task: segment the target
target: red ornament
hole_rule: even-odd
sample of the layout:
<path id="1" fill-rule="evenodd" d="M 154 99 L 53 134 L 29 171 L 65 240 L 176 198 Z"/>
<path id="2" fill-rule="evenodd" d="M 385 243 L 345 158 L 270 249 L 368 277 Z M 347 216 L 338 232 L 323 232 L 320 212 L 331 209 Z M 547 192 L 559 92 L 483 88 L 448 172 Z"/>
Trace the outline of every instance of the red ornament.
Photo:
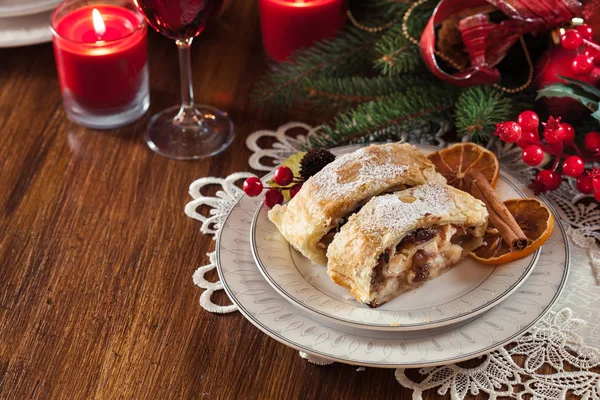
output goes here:
<path id="1" fill-rule="evenodd" d="M 577 75 L 571 68 L 572 59 L 577 56 L 577 51 L 573 50 L 567 50 L 561 46 L 557 46 L 544 53 L 540 58 L 536 66 L 536 76 L 534 85 L 537 90 L 553 83 L 566 83 L 558 77 L 564 76 L 581 80 L 596 86 L 600 86 L 600 68 L 594 67 L 590 73 L 586 75 Z M 573 120 L 584 114 L 589 114 L 589 110 L 576 100 L 568 98 L 555 98 L 544 98 L 540 100 L 546 105 L 548 113 L 554 115 L 559 115 L 568 120 Z"/>
<path id="2" fill-rule="evenodd" d="M 250 177 L 245 180 L 245 181 L 243 185 L 243 192 L 250 197 L 255 197 L 259 195 L 262 191 L 263 189 L 263 185 L 259 178 L 255 177 Z"/>
<path id="3" fill-rule="evenodd" d="M 584 145 L 587 150 L 593 153 L 596 153 L 600 151 L 600 133 L 596 132 L 590 132 L 584 136 Z"/>
<path id="4" fill-rule="evenodd" d="M 596 200 L 596 201 L 600 202 L 600 191 L 594 191 L 594 197 Z"/>
<path id="5" fill-rule="evenodd" d="M 533 131 L 523 131 L 521 135 L 521 138 L 517 141 L 517 145 L 522 148 L 524 148 L 530 145 L 539 144 L 540 142 L 539 134 L 538 134 L 537 130 Z"/>
<path id="6" fill-rule="evenodd" d="M 583 43 L 583 39 L 581 35 L 577 30 L 573 29 L 569 29 L 562 35 L 561 40 L 561 44 L 564 48 L 569 49 L 577 49 Z"/>
<path id="7" fill-rule="evenodd" d="M 511 143 L 515 142 L 520 139 L 522 133 L 522 129 L 520 125 L 513 121 L 507 121 L 500 124 L 496 124 L 496 130 L 494 134 L 500 138 L 503 142 Z"/>
<path id="8" fill-rule="evenodd" d="M 542 162 L 544 157 L 544 153 L 541 147 L 537 145 L 530 145 L 525 147 L 522 153 L 522 158 L 524 162 L 528 165 L 533 166 L 537 166 Z"/>
<path id="9" fill-rule="evenodd" d="M 582 193 L 587 194 L 591 194 L 593 191 L 592 179 L 587 173 L 583 173 L 577 177 L 576 184 L 576 188 Z"/>
<path id="10" fill-rule="evenodd" d="M 576 156 L 568 156 L 563 163 L 563 171 L 565 175 L 572 177 L 577 177 L 581 175 L 584 171 L 585 167 L 584 161 L 580 157 Z"/>
<path id="11" fill-rule="evenodd" d="M 284 200 L 284 197 L 280 190 L 274 189 L 270 189 L 268 190 L 267 190 L 264 197 L 265 197 L 265 205 L 270 208 L 271 208 L 278 204 L 282 204 Z"/>
<path id="12" fill-rule="evenodd" d="M 285 166 L 278 166 L 280 167 L 276 168 L 274 174 L 273 179 L 278 185 L 282 186 L 286 186 L 290 184 L 293 180 L 294 176 L 292 170 L 289 168 Z"/>
<path id="13" fill-rule="evenodd" d="M 540 122 L 538 115 L 534 112 L 530 110 L 526 110 L 519 114 L 517 122 L 521 127 L 523 131 L 537 131 Z"/>
<path id="14" fill-rule="evenodd" d="M 298 183 L 294 185 L 293 185 L 291 189 L 290 190 L 290 198 L 294 198 L 297 193 L 298 193 L 302 186 L 302 183 Z"/>
<path id="15" fill-rule="evenodd" d="M 565 135 L 564 139 L 563 140 L 564 143 L 572 143 L 575 137 L 575 130 L 571 124 L 567 123 L 560 123 L 561 127 L 564 129 Z"/>

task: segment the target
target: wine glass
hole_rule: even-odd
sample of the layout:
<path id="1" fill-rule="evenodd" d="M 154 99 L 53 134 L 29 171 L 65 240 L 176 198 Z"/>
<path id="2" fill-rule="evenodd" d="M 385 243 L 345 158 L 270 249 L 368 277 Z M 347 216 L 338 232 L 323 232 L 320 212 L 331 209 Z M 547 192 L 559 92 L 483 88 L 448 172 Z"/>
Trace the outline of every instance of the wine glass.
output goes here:
<path id="1" fill-rule="evenodd" d="M 207 25 L 218 16 L 224 0 L 134 0 L 136 5 L 151 27 L 163 35 L 174 40 L 178 48 L 180 72 L 182 105 L 171 107 L 153 116 L 148 123 L 145 135 L 145 139 L 150 148 L 160 154 L 175 159 L 195 159 L 212 156 L 222 151 L 232 142 L 234 135 L 234 126 L 227 113 L 210 106 L 194 104 L 191 70 L 190 47 L 194 37 L 201 33 Z"/>

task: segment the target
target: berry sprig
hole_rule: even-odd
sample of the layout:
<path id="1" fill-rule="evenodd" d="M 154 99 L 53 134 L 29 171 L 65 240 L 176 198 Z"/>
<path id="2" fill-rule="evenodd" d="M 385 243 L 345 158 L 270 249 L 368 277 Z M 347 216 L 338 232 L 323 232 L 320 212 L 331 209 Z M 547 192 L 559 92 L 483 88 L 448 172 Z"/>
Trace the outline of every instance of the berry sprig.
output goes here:
<path id="1" fill-rule="evenodd" d="M 273 177 L 274 182 L 281 187 L 269 187 L 266 191 L 264 197 L 265 204 L 270 208 L 274 207 L 277 204 L 282 204 L 284 200 L 283 191 L 289 191 L 290 198 L 293 198 L 298 192 L 302 186 L 302 182 L 299 177 L 295 177 L 291 169 L 286 166 L 278 166 L 275 170 Z M 243 191 L 250 197 L 255 197 L 261 194 L 265 188 L 262 181 L 256 177 L 248 177 L 243 184 Z M 294 185 L 289 186 L 292 182 Z"/>
<path id="2" fill-rule="evenodd" d="M 576 186 L 579 191 L 585 194 L 594 193 L 595 198 L 600 202 L 600 168 L 596 167 L 591 170 L 585 170 L 585 163 L 599 161 L 600 153 L 600 132 L 588 132 L 584 138 L 584 149 L 579 148 L 574 142 L 575 130 L 572 125 L 562 122 L 560 117 L 556 118 L 552 116 L 545 122 L 540 124 L 539 116 L 530 109 L 521 113 L 516 121 L 509 121 L 496 124 L 497 128 L 495 134 L 500 140 L 510 143 L 516 143 L 522 150 L 521 158 L 528 166 L 538 166 L 543 162 L 547 155 L 554 158 L 551 168 L 539 171 L 534 181 L 530 186 L 536 194 L 558 189 L 562 182 L 562 175 L 577 178 Z M 543 137 L 538 132 L 541 124 L 543 128 Z"/>
<path id="3" fill-rule="evenodd" d="M 571 62 L 571 69 L 575 74 L 582 75 L 590 73 L 594 66 L 596 59 L 600 54 L 600 45 L 599 45 L 592 41 L 593 35 L 593 29 L 588 25 L 584 24 L 576 27 L 576 28 L 565 31 L 561 38 L 561 45 L 566 49 L 573 50 L 577 50 L 577 54 Z"/>
<path id="4" fill-rule="evenodd" d="M 300 160 L 299 176 L 295 176 L 291 168 L 284 165 L 277 167 L 274 172 L 273 180 L 279 187 L 268 187 L 264 195 L 264 202 L 267 207 L 271 208 L 278 204 L 282 204 L 284 200 L 283 192 L 288 191 L 290 199 L 295 197 L 302 187 L 303 183 L 335 159 L 335 155 L 325 149 L 310 149 Z M 265 188 L 262 181 L 256 177 L 248 177 L 243 184 L 243 191 L 250 197 L 255 197 L 261 194 Z"/>

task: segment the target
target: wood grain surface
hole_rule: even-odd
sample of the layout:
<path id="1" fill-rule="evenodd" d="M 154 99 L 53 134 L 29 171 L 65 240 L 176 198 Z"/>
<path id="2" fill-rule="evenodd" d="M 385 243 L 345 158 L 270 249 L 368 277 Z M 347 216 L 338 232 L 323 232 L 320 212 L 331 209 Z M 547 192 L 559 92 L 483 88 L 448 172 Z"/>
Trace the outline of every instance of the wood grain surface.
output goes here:
<path id="1" fill-rule="evenodd" d="M 198 302 L 201 290 L 192 284 L 193 270 L 207 263 L 206 253 L 215 247 L 212 238 L 200 234 L 199 223 L 184 216 L 183 207 L 189 200 L 188 185 L 201 176 L 223 176 L 248 168 L 245 138 L 253 130 L 276 127 L 292 119 L 318 123 L 310 114 L 299 111 L 267 118 L 253 110 L 250 88 L 267 67 L 261 45 L 256 2 L 237 0 L 221 20 L 197 39 L 192 48 L 196 100 L 228 110 L 236 124 L 237 136 L 231 148 L 214 158 L 191 162 L 172 161 L 151 152 L 141 139 L 148 116 L 179 101 L 177 53 L 173 42 L 150 32 L 150 79 L 152 103 L 149 115 L 132 125 L 112 131 L 94 131 L 69 123 L 63 111 L 51 44 L 0 50 L 0 399 L 312 399 L 410 399 L 413 394 L 396 383 L 392 370 L 367 369 L 363 373 L 348 365 L 315 366 L 299 358 L 297 352 L 264 335 L 239 314 L 214 315 L 202 310 Z M 434 392 L 427 392 L 426 398 L 440 397 Z M 220 294 L 217 301 L 228 301 Z"/>

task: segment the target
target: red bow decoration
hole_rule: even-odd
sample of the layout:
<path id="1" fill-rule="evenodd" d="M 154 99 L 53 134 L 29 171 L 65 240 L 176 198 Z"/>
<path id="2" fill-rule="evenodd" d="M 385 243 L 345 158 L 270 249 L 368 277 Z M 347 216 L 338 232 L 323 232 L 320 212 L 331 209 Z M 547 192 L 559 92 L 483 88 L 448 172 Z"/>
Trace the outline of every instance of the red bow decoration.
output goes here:
<path id="1" fill-rule="evenodd" d="M 434 75 L 443 80 L 464 87 L 473 85 L 499 83 L 501 74 L 495 67 L 506 54 L 508 50 L 523 34 L 542 31 L 554 28 L 581 14 L 582 6 L 580 2 L 575 0 L 441 0 L 436 7 L 421 37 L 420 46 L 422 57 Z M 435 27 L 448 18 L 457 14 L 463 16 L 459 23 L 459 29 L 463 43 L 468 53 L 471 66 L 454 74 L 449 74 L 441 70 L 434 54 L 436 46 Z M 489 22 L 488 13 L 497 10 L 502 12 L 509 18 L 499 23 Z"/>

